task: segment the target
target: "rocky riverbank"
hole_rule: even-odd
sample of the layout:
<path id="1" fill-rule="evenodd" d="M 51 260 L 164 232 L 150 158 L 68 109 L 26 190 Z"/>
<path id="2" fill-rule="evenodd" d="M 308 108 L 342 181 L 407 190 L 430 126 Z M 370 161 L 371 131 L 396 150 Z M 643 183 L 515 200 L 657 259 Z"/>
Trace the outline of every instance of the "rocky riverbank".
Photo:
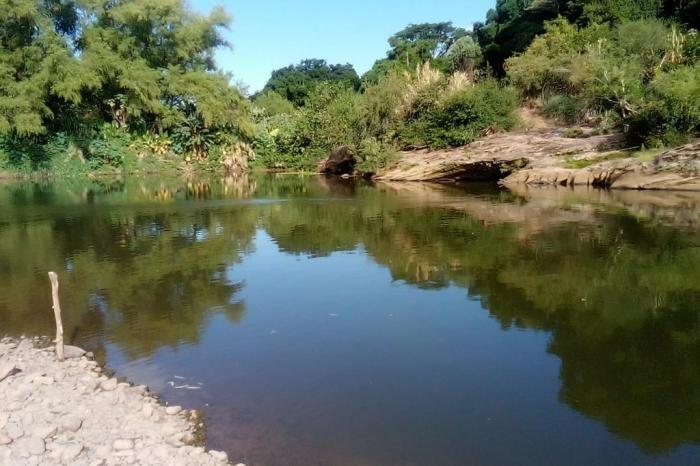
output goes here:
<path id="1" fill-rule="evenodd" d="M 102 370 L 84 351 L 74 347 L 66 347 L 66 361 L 58 362 L 52 346 L 48 346 L 48 341 L 39 339 L 26 339 L 16 340 L 5 338 L 0 341 L 0 465 L 111 465 L 132 464 L 155 465 L 215 465 L 228 464 L 227 453 L 207 450 L 198 444 L 198 428 L 202 425 L 196 413 L 177 406 L 162 406 L 145 386 L 134 386 L 103 375 Z"/>
<path id="2" fill-rule="evenodd" d="M 526 185 L 589 186 L 615 189 L 700 191 L 700 141 L 667 151 L 653 158 L 645 158 L 626 150 L 623 135 L 619 134 L 567 137 L 563 129 L 545 128 L 531 131 L 494 134 L 464 147 L 441 150 L 424 150 L 402 152 L 396 164 L 376 174 L 376 179 L 386 181 L 431 181 L 435 182 L 480 181 L 500 182 L 508 186 Z"/>

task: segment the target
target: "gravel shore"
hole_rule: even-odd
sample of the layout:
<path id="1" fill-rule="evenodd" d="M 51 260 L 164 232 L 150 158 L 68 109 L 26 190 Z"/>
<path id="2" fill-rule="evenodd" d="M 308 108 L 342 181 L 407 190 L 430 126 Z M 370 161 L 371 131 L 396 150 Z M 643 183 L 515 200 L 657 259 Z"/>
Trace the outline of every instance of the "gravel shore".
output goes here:
<path id="1" fill-rule="evenodd" d="M 100 367 L 78 348 L 66 347 L 66 361 L 58 362 L 53 347 L 44 348 L 39 339 L 26 339 L 16 340 L 5 338 L 0 341 L 0 465 L 111 465 L 132 464 L 155 465 L 217 465 L 228 464 L 227 453 L 207 450 L 196 444 L 196 428 L 199 422 L 195 413 L 176 406 L 163 406 L 142 386 L 133 386 L 103 375 Z"/>

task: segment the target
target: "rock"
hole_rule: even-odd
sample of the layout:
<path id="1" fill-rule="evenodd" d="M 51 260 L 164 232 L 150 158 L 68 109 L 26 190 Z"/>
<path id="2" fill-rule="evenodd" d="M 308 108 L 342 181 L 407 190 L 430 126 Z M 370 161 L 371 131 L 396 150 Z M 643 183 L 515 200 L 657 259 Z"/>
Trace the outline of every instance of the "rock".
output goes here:
<path id="1" fill-rule="evenodd" d="M 70 444 L 63 445 L 61 449 L 61 459 L 64 461 L 71 461 L 77 458 L 82 452 L 84 448 L 82 444 L 76 443 L 68 443 Z"/>
<path id="2" fill-rule="evenodd" d="M 102 382 L 101 381 L 100 387 L 105 391 L 112 391 L 116 389 L 118 385 L 118 381 L 115 379 L 109 379 Z"/>
<path id="3" fill-rule="evenodd" d="M 154 455 L 159 458 L 166 458 L 168 455 L 169 450 L 167 446 L 162 444 L 158 445 L 152 449 Z"/>
<path id="4" fill-rule="evenodd" d="M 153 405 L 149 403 L 145 403 L 142 408 L 142 412 L 145 417 L 149 418 L 153 415 L 154 409 L 153 410 Z"/>
<path id="5" fill-rule="evenodd" d="M 1 433 L 0 434 L 0 446 L 8 445 L 12 443 L 13 441 L 13 439 Z"/>
<path id="6" fill-rule="evenodd" d="M 34 345 L 32 341 L 28 339 L 22 339 L 17 346 L 16 351 L 17 353 L 25 352 L 34 348 Z"/>
<path id="7" fill-rule="evenodd" d="M 183 409 L 179 406 L 170 406 L 166 408 L 166 414 L 171 415 L 175 415 L 179 414 L 182 410 Z"/>
<path id="8" fill-rule="evenodd" d="M 63 431 L 76 432 L 80 429 L 83 423 L 83 420 L 78 418 L 69 418 L 62 421 L 61 427 Z"/>
<path id="9" fill-rule="evenodd" d="M 7 362 L 3 362 L 5 363 L 0 364 L 0 382 L 9 377 L 18 373 L 18 370 L 13 363 Z"/>
<path id="10" fill-rule="evenodd" d="M 354 170 L 356 161 L 352 152 L 348 146 L 342 146 L 335 149 L 319 164 L 318 169 L 319 173 L 336 175 L 351 174 Z"/>
<path id="11" fill-rule="evenodd" d="M 7 343 L 0 343 L 0 356 L 1 356 L 7 353 L 14 348 L 14 345 Z"/>
<path id="12" fill-rule="evenodd" d="M 130 450 L 134 448 L 134 444 L 133 440 L 129 439 L 118 439 L 113 442 L 112 447 L 115 450 Z"/>
<path id="13" fill-rule="evenodd" d="M 46 449 L 45 441 L 41 438 L 36 436 L 28 437 L 24 442 L 24 446 L 31 455 L 40 455 L 44 453 Z"/>
<path id="14" fill-rule="evenodd" d="M 55 381 L 56 380 L 52 377 L 48 376 L 41 376 L 36 379 L 37 382 L 43 385 L 52 385 Z"/>
<path id="15" fill-rule="evenodd" d="M 228 457 L 227 453 L 222 451 L 210 450 L 209 452 L 210 456 L 211 456 L 215 459 L 222 462 L 226 462 L 228 461 Z"/>
<path id="16" fill-rule="evenodd" d="M 48 425 L 46 426 L 39 427 L 34 430 L 33 435 L 45 439 L 52 437 L 57 433 L 57 428 L 54 426 Z"/>
<path id="17" fill-rule="evenodd" d="M 6 433 L 11 439 L 16 440 L 20 438 L 25 434 L 23 430 L 18 423 L 14 422 L 9 422 L 5 428 Z"/>
<path id="18" fill-rule="evenodd" d="M 69 345 L 64 345 L 64 359 L 76 359 L 81 357 L 85 355 L 86 351 L 78 347 Z"/>

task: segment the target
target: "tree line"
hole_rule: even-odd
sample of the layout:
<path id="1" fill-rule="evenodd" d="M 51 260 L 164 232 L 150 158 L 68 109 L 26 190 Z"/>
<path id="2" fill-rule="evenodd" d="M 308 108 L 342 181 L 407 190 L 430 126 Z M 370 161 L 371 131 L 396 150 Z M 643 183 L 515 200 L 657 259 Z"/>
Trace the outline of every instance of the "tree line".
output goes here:
<path id="1" fill-rule="evenodd" d="M 652 147 L 682 143 L 697 134 L 700 126 L 700 41 L 696 29 L 700 21 L 700 0 L 498 0 L 485 19 L 468 30 L 448 22 L 412 24 L 388 38 L 389 50 L 361 77 L 350 64 L 331 64 L 315 58 L 274 71 L 263 90 L 249 98 L 213 63 L 216 49 L 228 46 L 223 34 L 230 18 L 219 8 L 204 16 L 190 11 L 183 0 L 156 0 L 148 3 L 135 0 L 0 0 L 0 170 L 72 173 L 100 170 L 141 171 L 198 167 L 213 168 L 243 166 L 247 160 L 264 167 L 310 169 L 335 146 L 346 145 L 356 154 L 360 171 L 370 172 L 390 162 L 399 149 L 459 146 L 495 131 L 509 130 L 518 124 L 515 109 L 526 102 L 565 124 L 588 125 L 598 132 L 625 131 L 633 147 Z"/>

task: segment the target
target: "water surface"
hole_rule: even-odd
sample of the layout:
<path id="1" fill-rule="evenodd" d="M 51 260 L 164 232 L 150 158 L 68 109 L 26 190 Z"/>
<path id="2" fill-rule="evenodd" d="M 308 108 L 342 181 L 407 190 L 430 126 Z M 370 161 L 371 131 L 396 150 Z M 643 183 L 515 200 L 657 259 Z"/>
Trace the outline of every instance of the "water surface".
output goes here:
<path id="1" fill-rule="evenodd" d="M 315 177 L 267 176 L 193 181 L 140 179 L 50 183 L 7 183 L 0 186 L 0 334 L 49 334 L 53 331 L 47 270 L 59 272 L 67 339 L 93 351 L 119 375 L 150 386 L 169 402 L 204 408 L 210 447 L 227 450 L 232 458 L 252 466 L 338 465 L 684 465 L 700 463 L 700 197 L 681 193 L 616 193 L 567 189 L 512 192 L 487 186 L 375 185 Z"/>

